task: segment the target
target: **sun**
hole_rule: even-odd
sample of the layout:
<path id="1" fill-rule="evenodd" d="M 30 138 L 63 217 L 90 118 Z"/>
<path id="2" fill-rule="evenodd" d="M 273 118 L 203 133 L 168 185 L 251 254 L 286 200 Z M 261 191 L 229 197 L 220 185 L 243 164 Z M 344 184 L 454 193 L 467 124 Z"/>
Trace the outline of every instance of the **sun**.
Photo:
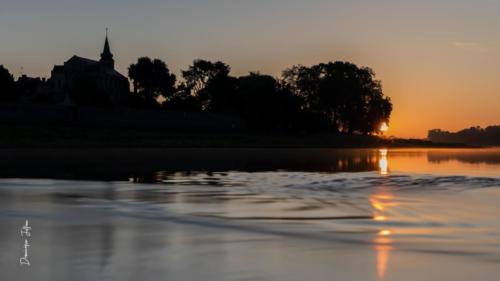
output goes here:
<path id="1" fill-rule="evenodd" d="M 389 127 L 387 123 L 385 122 L 384 121 L 381 125 L 379 130 L 383 133 L 387 132 L 389 129 Z"/>

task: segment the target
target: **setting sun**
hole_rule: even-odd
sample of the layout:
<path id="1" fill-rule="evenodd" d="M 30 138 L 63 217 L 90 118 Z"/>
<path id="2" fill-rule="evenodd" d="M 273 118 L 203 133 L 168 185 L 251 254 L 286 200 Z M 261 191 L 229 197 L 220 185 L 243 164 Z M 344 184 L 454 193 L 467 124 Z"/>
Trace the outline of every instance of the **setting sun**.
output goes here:
<path id="1" fill-rule="evenodd" d="M 387 132 L 389 129 L 389 127 L 387 123 L 385 122 L 383 122 L 380 127 L 380 131 L 383 133 Z"/>

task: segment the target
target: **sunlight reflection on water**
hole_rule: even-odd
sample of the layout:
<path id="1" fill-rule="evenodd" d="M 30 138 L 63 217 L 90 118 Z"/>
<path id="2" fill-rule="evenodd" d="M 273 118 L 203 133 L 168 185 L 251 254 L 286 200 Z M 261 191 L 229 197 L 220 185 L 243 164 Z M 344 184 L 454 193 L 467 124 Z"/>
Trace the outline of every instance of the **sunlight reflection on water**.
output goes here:
<path id="1" fill-rule="evenodd" d="M 394 233 L 388 229 L 381 228 L 378 232 L 376 237 L 374 241 L 375 249 L 377 253 L 377 273 L 380 280 L 384 280 L 385 275 L 387 271 L 389 260 L 390 253 L 393 248 L 391 245 L 393 241 L 390 236 Z M 390 219 L 385 212 L 391 207 L 399 205 L 392 201 L 393 196 L 389 191 L 385 190 L 378 193 L 377 192 L 371 195 L 369 200 L 373 208 L 373 217 L 375 222 L 386 222 L 390 221 Z"/>
<path id="2" fill-rule="evenodd" d="M 380 152 L 379 169 L 379 173 L 384 176 L 387 175 L 389 175 L 389 166 L 388 159 L 387 154 L 388 156 L 388 150 L 386 149 L 382 149 L 378 152 Z"/>

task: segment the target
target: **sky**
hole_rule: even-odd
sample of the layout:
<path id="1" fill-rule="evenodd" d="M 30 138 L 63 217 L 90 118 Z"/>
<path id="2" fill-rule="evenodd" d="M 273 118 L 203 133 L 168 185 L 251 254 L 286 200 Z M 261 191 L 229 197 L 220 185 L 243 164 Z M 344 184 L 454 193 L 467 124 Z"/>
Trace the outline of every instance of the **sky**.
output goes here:
<path id="1" fill-rule="evenodd" d="M 142 56 L 163 59 L 177 75 L 197 58 L 222 61 L 232 66 L 232 75 L 244 75 L 253 70 L 279 77 L 283 69 L 298 64 L 309 66 L 322 62 L 342 60 L 373 68 L 382 84 L 385 94 L 391 97 L 394 105 L 389 134 L 401 137 L 426 137 L 428 129 L 440 128 L 453 131 L 468 127 L 500 124 L 500 0 L 376 0 L 141 0 L 0 0 L 0 64 L 4 65 L 16 76 L 22 73 L 32 76 L 49 77 L 53 65 L 62 63 L 74 55 L 97 59 L 102 51 L 106 27 L 108 27 L 112 51 L 119 71 L 126 74 L 128 66 Z"/>

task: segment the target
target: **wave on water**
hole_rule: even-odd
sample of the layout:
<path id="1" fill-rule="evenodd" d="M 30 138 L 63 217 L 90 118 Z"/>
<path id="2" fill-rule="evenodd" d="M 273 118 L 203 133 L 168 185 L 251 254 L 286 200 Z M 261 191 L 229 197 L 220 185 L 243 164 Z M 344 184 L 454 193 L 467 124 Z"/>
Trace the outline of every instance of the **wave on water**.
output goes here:
<path id="1" fill-rule="evenodd" d="M 405 250 L 426 251 L 437 250 L 430 246 L 445 240 L 450 244 L 439 249 L 440 253 L 458 249 L 500 261 L 500 251 L 493 251 L 493 255 L 483 240 L 488 239 L 496 243 L 500 236 L 500 228 L 485 206 L 480 206 L 486 213 L 471 220 L 462 211 L 469 197 L 451 196 L 452 193 L 477 189 L 500 187 L 500 178 L 491 177 L 444 176 L 417 174 L 395 174 L 383 176 L 371 172 L 335 174 L 320 173 L 280 172 L 252 173 L 240 172 L 212 173 L 201 172 L 187 174 L 177 173 L 165 174 L 158 180 L 158 184 L 141 184 L 125 182 L 95 182 L 39 180 L 0 180 L 0 192 L 4 207 L 0 211 L 0 218 L 29 218 L 69 225 L 85 225 L 106 224 L 127 219 L 155 223 L 173 223 L 187 227 L 195 227 L 192 233 L 199 233 L 200 227 L 226 231 L 239 231 L 247 234 L 299 238 L 317 241 L 346 243 L 360 245 L 371 245 L 379 233 L 393 233 L 393 246 Z M 17 207 L 27 206 L 26 202 L 35 202 L 33 209 L 25 210 Z M 433 192 L 444 193 L 439 199 L 434 199 Z M 465 238 L 474 241 L 469 244 L 460 244 Z M 394 196 L 390 197 L 379 190 L 387 191 Z M 447 198 L 446 205 L 440 203 L 442 198 Z"/>
<path id="2" fill-rule="evenodd" d="M 394 191 L 413 191 L 430 190 L 428 191 L 465 190 L 479 188 L 500 187 L 500 177 L 439 176 L 435 175 L 403 174 L 396 174 L 385 176 L 381 176 L 375 173 L 351 173 L 339 174 L 317 173 L 279 172 L 257 173 L 229 172 L 230 173 L 201 173 L 185 175 L 172 174 L 168 175 L 163 175 L 159 182 L 168 185 L 193 186 L 234 187 L 257 187 L 261 190 L 278 188 L 297 189 L 307 191 L 350 192 L 359 191 L 366 191 L 382 187 L 390 188 Z"/>
<path id="3" fill-rule="evenodd" d="M 54 180 L 10 179 L 0 179 L 0 191 L 12 189 L 21 190 L 31 190 L 39 192 L 50 191 L 64 192 L 66 190 L 77 190 L 83 192 L 113 188 L 117 191 L 132 190 L 167 190 L 178 187 L 183 191 L 198 191 L 215 192 L 238 191 L 249 193 L 264 194 L 270 192 L 292 192 L 296 191 L 309 192 L 323 192 L 340 193 L 367 192 L 381 188 L 390 188 L 392 192 L 405 191 L 457 191 L 483 188 L 500 187 L 500 177 L 443 176 L 420 174 L 397 174 L 381 176 L 376 173 L 350 173 L 338 174 L 291 172 L 264 172 L 260 173 L 238 172 L 198 172 L 189 174 L 181 173 L 163 173 L 157 180 L 156 184 L 139 184 L 132 182 L 101 182 Z"/>
<path id="4" fill-rule="evenodd" d="M 392 175 L 394 176 L 378 177 L 371 176 L 363 177 L 350 177 L 329 179 L 317 181 L 312 181 L 308 183 L 292 184 L 285 185 L 287 188 L 317 190 L 335 192 L 351 192 L 356 190 L 361 191 L 384 187 L 389 188 L 393 191 L 423 191 L 421 190 L 431 191 L 466 190 L 479 188 L 500 187 L 500 178 L 480 177 L 452 176 L 438 176 L 424 175 L 420 176 L 400 175 Z"/>

